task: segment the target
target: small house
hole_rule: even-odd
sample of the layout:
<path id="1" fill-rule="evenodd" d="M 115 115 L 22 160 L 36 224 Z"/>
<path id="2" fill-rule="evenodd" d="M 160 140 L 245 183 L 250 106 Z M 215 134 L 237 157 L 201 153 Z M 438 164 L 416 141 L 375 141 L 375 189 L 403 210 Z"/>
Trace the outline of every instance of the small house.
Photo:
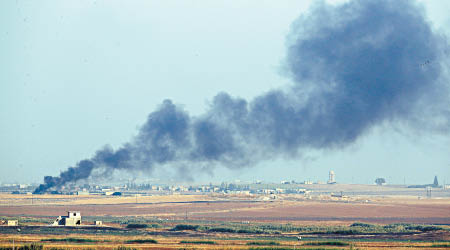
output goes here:
<path id="1" fill-rule="evenodd" d="M 8 226 L 18 226 L 18 220 L 8 220 L 7 223 Z"/>

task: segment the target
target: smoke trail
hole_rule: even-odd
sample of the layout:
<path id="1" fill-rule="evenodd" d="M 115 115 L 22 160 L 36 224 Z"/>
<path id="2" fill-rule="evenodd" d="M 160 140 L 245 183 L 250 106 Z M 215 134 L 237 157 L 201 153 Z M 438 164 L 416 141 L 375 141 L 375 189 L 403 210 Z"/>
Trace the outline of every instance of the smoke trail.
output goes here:
<path id="1" fill-rule="evenodd" d="M 260 96 L 249 102 L 243 99 L 232 97 L 226 93 L 219 93 L 214 99 L 208 112 L 198 117 L 192 117 L 185 111 L 168 100 L 164 101 L 157 110 L 150 114 L 136 137 L 116 151 L 108 147 L 100 150 L 90 160 L 83 160 L 57 177 L 45 177 L 45 182 L 34 193 L 40 193 L 50 188 L 89 177 L 94 169 L 140 169 L 150 171 L 156 167 L 177 167 L 188 170 L 190 166 L 208 166 L 221 165 L 233 168 L 249 166 L 259 161 L 280 156 L 295 157 L 301 150 L 341 147 L 350 144 L 375 125 L 387 122 L 393 123 L 413 120 L 418 117 L 429 118 L 423 111 L 431 107 L 445 107 L 437 97 L 441 93 L 448 93 L 448 87 L 439 80 L 442 76 L 440 49 L 443 38 L 432 31 L 422 12 L 422 8 L 411 1 L 368 0 L 362 1 L 355 0 L 338 6 L 330 6 L 322 2 L 314 6 L 311 11 L 294 22 L 288 41 L 286 67 L 295 83 L 284 90 L 274 90 Z"/>

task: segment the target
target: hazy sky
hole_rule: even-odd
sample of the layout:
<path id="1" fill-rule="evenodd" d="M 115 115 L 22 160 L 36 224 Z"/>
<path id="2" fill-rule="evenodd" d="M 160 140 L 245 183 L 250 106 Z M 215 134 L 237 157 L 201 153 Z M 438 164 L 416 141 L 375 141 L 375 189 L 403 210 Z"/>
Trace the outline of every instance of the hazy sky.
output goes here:
<path id="1" fill-rule="evenodd" d="M 108 1 L 0 1 L 0 183 L 41 182 L 44 175 L 55 175 L 82 159 L 90 157 L 100 148 L 107 144 L 117 148 L 134 136 L 149 114 L 165 99 L 170 99 L 194 116 L 204 112 L 216 94 L 221 91 L 249 100 L 269 90 L 291 84 L 282 67 L 286 54 L 286 37 L 289 33 L 292 22 L 308 9 L 312 1 Z M 317 150 L 304 152 L 302 158 L 286 160 L 281 158 L 239 170 L 215 169 L 212 175 L 199 173 L 198 180 L 264 180 L 269 181 L 292 180 L 327 180 L 329 169 L 336 172 L 338 182 L 372 183 L 376 177 L 385 177 L 389 183 L 431 183 L 436 174 L 441 182 L 450 182 L 450 136 L 414 131 L 407 128 L 392 129 L 388 126 L 378 126 L 349 146 L 339 150 Z M 432 27 L 439 32 L 450 34 L 450 2 L 437 0 L 422 1 Z M 152 176 L 164 179 L 165 171 L 159 170 Z"/>

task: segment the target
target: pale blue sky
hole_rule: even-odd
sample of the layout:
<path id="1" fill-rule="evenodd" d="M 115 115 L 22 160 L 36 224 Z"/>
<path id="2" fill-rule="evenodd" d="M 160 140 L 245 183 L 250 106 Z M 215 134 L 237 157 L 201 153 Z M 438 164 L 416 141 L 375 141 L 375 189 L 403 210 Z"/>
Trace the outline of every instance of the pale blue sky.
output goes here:
<path id="1" fill-rule="evenodd" d="M 290 79 L 282 75 L 282 65 L 285 54 L 285 38 L 293 21 L 306 10 L 311 1 L 253 1 L 0 1 L 0 182 L 41 182 L 44 175 L 55 175 L 80 160 L 92 156 L 96 150 L 107 144 L 117 147 L 129 140 L 152 111 L 167 97 L 194 115 L 203 113 L 215 94 L 224 90 L 232 95 L 250 99 L 266 91 L 290 84 Z M 333 169 L 337 174 L 337 180 L 343 182 L 371 183 L 379 176 L 395 183 L 431 182 L 436 174 L 441 182 L 450 182 L 450 137 L 426 134 L 419 136 L 409 130 L 399 133 L 387 128 L 379 127 L 349 147 L 339 151 L 322 151 L 306 152 L 302 159 L 285 161 L 281 159 L 238 171 L 218 169 L 212 180 L 272 180 L 297 179 L 326 180 L 329 170 Z M 450 34 L 450 3 L 435 0 L 423 2 L 434 28 Z M 200 175 L 199 180 L 211 180 L 209 175 Z"/>

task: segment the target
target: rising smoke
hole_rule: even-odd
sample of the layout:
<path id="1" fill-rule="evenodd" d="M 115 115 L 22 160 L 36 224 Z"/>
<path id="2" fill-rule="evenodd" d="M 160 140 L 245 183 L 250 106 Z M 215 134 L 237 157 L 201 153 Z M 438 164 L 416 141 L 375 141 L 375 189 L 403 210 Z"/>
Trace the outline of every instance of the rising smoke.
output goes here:
<path id="1" fill-rule="evenodd" d="M 341 5 L 328 5 L 323 2 L 318 3 L 307 13 L 294 22 L 287 43 L 287 54 L 285 66 L 295 84 L 282 90 L 270 91 L 250 101 L 221 93 L 215 96 L 208 112 L 198 117 L 193 117 L 169 100 L 165 100 L 158 109 L 150 114 L 145 124 L 141 127 L 137 136 L 117 150 L 107 147 L 100 150 L 90 159 L 80 161 L 75 167 L 71 167 L 57 177 L 46 176 L 44 182 L 34 192 L 41 193 L 52 187 L 58 187 L 66 183 L 88 178 L 94 169 L 125 169 L 150 171 L 156 167 L 173 167 L 187 170 L 191 166 L 211 167 L 215 165 L 237 168 L 248 166 L 260 161 L 280 156 L 295 157 L 304 149 L 317 149 L 342 147 L 351 143 L 374 126 L 379 124 L 423 120 L 434 121 L 424 112 L 432 107 L 449 107 L 442 104 L 443 96 L 449 94 L 443 75 L 441 48 L 445 43 L 443 37 L 433 32 L 426 20 L 421 6 L 409 0 L 354 0 Z M 434 114 L 443 114 L 449 110 L 435 110 Z M 444 116 L 444 123 L 448 125 L 448 116 Z"/>

